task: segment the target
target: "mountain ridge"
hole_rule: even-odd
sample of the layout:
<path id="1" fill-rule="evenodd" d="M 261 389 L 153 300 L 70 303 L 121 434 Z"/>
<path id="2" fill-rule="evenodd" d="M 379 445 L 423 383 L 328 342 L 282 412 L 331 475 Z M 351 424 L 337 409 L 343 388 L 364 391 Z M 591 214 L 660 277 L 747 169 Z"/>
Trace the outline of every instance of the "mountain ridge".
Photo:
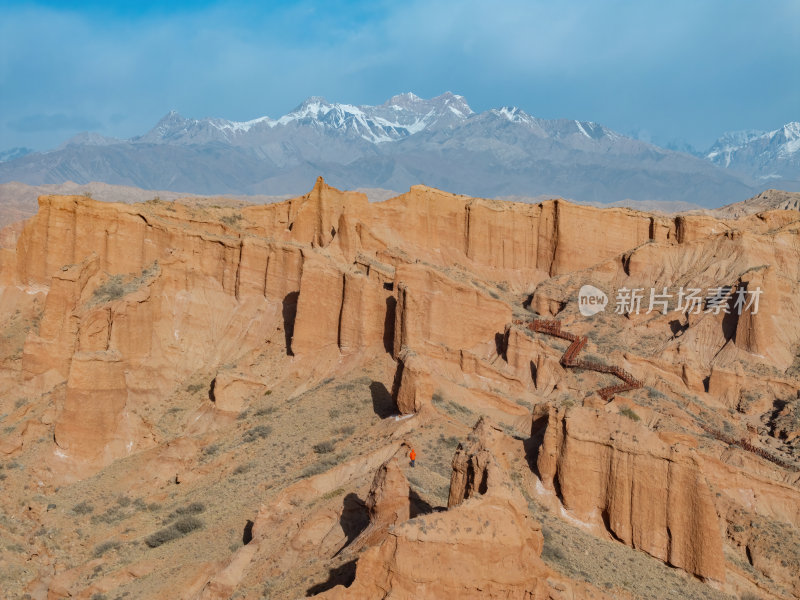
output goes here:
<path id="1" fill-rule="evenodd" d="M 729 132 L 720 137 L 705 154 L 706 159 L 727 169 L 733 169 L 751 176 L 759 180 L 786 179 L 793 181 L 800 181 L 800 122 L 791 121 L 774 130 L 767 131 L 749 130 Z"/>
<path id="2" fill-rule="evenodd" d="M 595 122 L 570 119 L 542 119 L 510 106 L 474 112 L 464 97 L 448 92 L 427 100 L 408 92 L 373 106 L 331 102 L 314 95 L 278 119 L 264 116 L 242 122 L 217 118 L 189 119 L 171 110 L 146 133 L 123 141 L 86 132 L 75 136 L 53 151 L 26 155 L 0 164 L 0 182 L 18 181 L 32 185 L 100 181 L 111 184 L 203 194 L 298 194 L 304 189 L 307 181 L 321 175 L 338 187 L 404 189 L 419 183 L 476 196 L 547 195 L 570 197 L 582 202 L 658 201 L 690 203 L 707 207 L 719 206 L 750 197 L 761 191 L 759 181 L 693 156 L 631 138 Z"/>

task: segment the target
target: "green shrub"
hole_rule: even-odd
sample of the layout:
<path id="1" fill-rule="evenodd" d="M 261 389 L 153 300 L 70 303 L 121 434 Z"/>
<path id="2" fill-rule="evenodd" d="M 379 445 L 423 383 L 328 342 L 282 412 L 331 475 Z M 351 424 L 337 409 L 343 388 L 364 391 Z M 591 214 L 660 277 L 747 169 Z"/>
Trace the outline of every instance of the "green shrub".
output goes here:
<path id="1" fill-rule="evenodd" d="M 326 441 L 313 445 L 313 451 L 317 454 L 326 454 L 331 452 L 335 449 L 335 444 L 331 441 Z"/>
<path id="2" fill-rule="evenodd" d="M 460 443 L 460 439 L 458 437 L 454 436 L 445 437 L 444 434 L 440 434 L 439 439 L 439 443 L 449 448 L 455 449 L 458 445 Z"/>
<path id="3" fill-rule="evenodd" d="M 224 223 L 230 226 L 234 226 L 239 224 L 239 223 L 243 218 L 241 214 L 235 213 L 231 215 L 227 215 L 223 216 L 220 220 Z"/>
<path id="4" fill-rule="evenodd" d="M 623 415 L 636 422 L 640 421 L 640 418 L 638 414 L 634 412 L 631 408 L 627 407 L 622 407 L 619 412 Z"/>
<path id="5" fill-rule="evenodd" d="M 272 427 L 263 425 L 259 425 L 244 432 L 242 439 L 245 443 L 250 443 L 258 440 L 267 438 L 272 432 Z"/>
<path id="6" fill-rule="evenodd" d="M 220 448 L 219 444 L 212 444 L 210 445 L 205 447 L 202 452 L 204 456 L 212 456 L 218 452 Z"/>
<path id="7" fill-rule="evenodd" d="M 243 474 L 251 470 L 254 465 L 251 463 L 242 463 L 235 468 L 232 473 L 234 475 L 238 475 Z"/>
<path id="8" fill-rule="evenodd" d="M 134 513 L 126 513 L 118 506 L 113 506 L 102 513 L 98 515 L 93 516 L 91 520 L 94 523 L 102 522 L 103 523 L 111 524 L 119 522 L 130 517 Z"/>
<path id="9" fill-rule="evenodd" d="M 203 524 L 198 518 L 191 516 L 187 516 L 180 519 L 169 526 L 160 530 L 149 536 L 145 540 L 146 545 L 151 548 L 155 548 L 163 544 L 173 540 L 178 539 L 198 529 L 202 528 Z"/>
<path id="10" fill-rule="evenodd" d="M 336 433 L 344 436 L 348 436 L 352 435 L 355 431 L 356 427 L 352 425 L 340 427 L 335 430 Z"/>
<path id="11" fill-rule="evenodd" d="M 205 506 L 201 503 L 197 502 L 194 502 L 186 506 L 180 508 L 175 511 L 178 515 L 193 514 L 197 514 L 202 512 L 205 510 Z"/>
<path id="12" fill-rule="evenodd" d="M 123 280 L 121 275 L 113 275 L 101 285 L 93 291 L 93 301 L 97 303 L 104 303 L 121 298 L 126 293 L 122 282 Z"/>
<path id="13" fill-rule="evenodd" d="M 331 499 L 341 495 L 345 492 L 344 488 L 338 488 L 324 494 L 321 498 L 323 501 Z"/>
<path id="14" fill-rule="evenodd" d="M 191 504 L 178 508 L 172 512 L 166 517 L 165 522 L 168 522 L 180 516 L 192 515 L 199 514 L 205 511 L 205 506 L 199 502 L 193 502 Z"/>
<path id="15" fill-rule="evenodd" d="M 307 477 L 319 474 L 324 472 L 336 465 L 338 462 L 336 457 L 328 456 L 327 457 L 319 459 L 304 469 L 302 473 L 302 477 Z"/>
<path id="16" fill-rule="evenodd" d="M 149 279 L 155 274 L 159 272 L 158 262 L 154 260 L 154 263 L 141 271 L 140 275 L 133 275 L 125 276 L 121 274 L 110 275 L 103 283 L 94 290 L 89 306 L 108 302 L 119 299 L 125 295 L 138 289 Z"/>
<path id="17" fill-rule="evenodd" d="M 90 504 L 85 501 L 83 501 L 72 508 L 73 513 L 80 515 L 90 514 L 94 511 L 94 507 Z"/>
<path id="18" fill-rule="evenodd" d="M 96 546 L 93 553 L 96 559 L 102 556 L 108 551 L 117 549 L 120 547 L 120 543 L 117 541 L 106 541 Z"/>

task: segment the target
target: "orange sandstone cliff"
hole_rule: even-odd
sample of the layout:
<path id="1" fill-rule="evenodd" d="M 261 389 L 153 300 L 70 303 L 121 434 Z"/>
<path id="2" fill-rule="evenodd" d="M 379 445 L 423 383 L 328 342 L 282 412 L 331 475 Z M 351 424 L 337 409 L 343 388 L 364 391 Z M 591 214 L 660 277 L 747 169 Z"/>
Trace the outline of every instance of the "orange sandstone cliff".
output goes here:
<path id="1" fill-rule="evenodd" d="M 799 364 L 800 212 L 770 211 L 728 220 L 705 215 L 657 216 L 626 209 L 595 209 L 557 200 L 531 205 L 464 197 L 421 186 L 382 203 L 369 203 L 363 194 L 334 190 L 320 179 L 307 195 L 271 205 L 238 207 L 159 201 L 124 206 L 77 197 L 42 196 L 36 214 L 0 253 L 0 304 L 2 311 L 0 422 L 0 580 L 9 597 L 274 598 L 762 598 L 800 598 L 800 370 Z M 679 289 L 725 288 L 724 310 L 648 310 L 614 310 L 619 289 L 652 289 L 676 297 Z M 609 295 L 606 310 L 587 318 L 579 312 L 579 289 L 589 283 Z M 596 391 L 615 384 L 613 368 L 626 371 L 642 386 L 604 399 Z M 557 320 L 570 339 L 526 327 L 533 319 Z M 582 339 L 581 357 L 600 369 L 563 360 L 571 339 Z M 761 289 L 760 304 L 733 311 L 736 294 Z M 413 468 L 407 458 L 412 446 L 419 456 Z"/>

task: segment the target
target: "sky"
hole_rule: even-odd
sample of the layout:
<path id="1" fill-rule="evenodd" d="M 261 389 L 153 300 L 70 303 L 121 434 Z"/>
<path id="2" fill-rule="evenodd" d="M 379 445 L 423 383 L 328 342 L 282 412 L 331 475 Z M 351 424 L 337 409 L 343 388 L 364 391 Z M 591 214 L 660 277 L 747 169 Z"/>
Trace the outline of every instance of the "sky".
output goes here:
<path id="1" fill-rule="evenodd" d="M 235 120 L 284 115 L 312 95 L 350 104 L 377 104 L 406 90 L 427 98 L 449 91 L 464 96 L 475 111 L 514 105 L 537 117 L 589 120 L 654 143 L 707 149 L 722 132 L 746 129 L 770 130 L 800 119 L 800 0 L 699 0 L 590 0 L 482 2 L 463 0 L 264 2 L 175 1 L 170 3 L 97 1 L 21 2 L 2 0 L 0 4 L 0 151 L 19 146 L 42 150 L 54 148 L 76 133 L 87 130 L 122 139 L 145 133 L 170 109 L 190 118 L 219 117 Z"/>

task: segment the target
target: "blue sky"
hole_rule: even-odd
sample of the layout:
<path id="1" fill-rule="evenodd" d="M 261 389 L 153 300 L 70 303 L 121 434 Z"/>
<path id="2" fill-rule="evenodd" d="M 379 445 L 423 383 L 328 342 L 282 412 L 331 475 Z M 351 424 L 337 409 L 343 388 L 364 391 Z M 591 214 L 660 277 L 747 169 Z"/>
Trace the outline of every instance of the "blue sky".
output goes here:
<path id="1" fill-rule="evenodd" d="M 285 114 L 312 94 L 352 104 L 375 104 L 406 90 L 428 98 L 448 90 L 465 96 L 475 111 L 512 104 L 538 117 L 594 120 L 621 132 L 660 143 L 687 142 L 703 150 L 724 130 L 773 129 L 800 116 L 800 4 L 797 0 L 754 2 L 749 0 L 515 1 L 500 3 L 430 0 L 347 2 L 171 2 L 167 7 L 155 2 L 4 2 L 0 3 L 0 151 L 17 145 L 47 150 L 85 129 L 123 138 L 143 133 L 171 108 L 188 117 L 214 116 L 239 120 Z"/>

